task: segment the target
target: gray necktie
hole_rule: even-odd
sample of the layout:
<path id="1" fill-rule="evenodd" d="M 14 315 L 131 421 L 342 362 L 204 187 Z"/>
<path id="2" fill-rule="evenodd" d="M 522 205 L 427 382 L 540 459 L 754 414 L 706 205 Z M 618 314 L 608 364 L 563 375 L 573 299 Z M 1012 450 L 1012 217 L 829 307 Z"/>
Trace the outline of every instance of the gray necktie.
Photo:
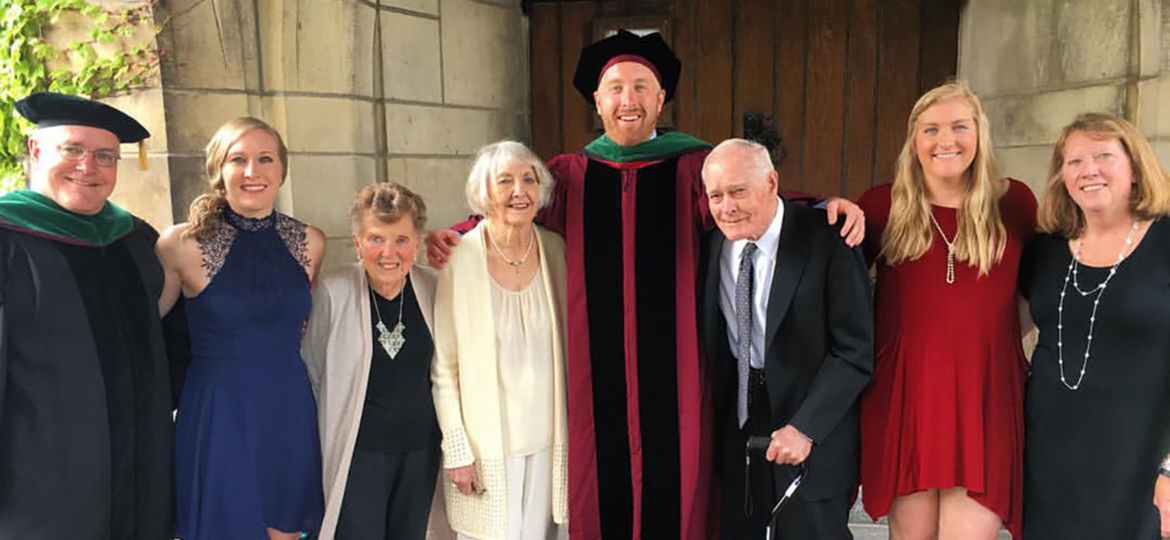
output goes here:
<path id="1" fill-rule="evenodd" d="M 752 314 L 753 280 L 754 276 L 752 256 L 757 249 L 757 244 L 749 242 L 745 245 L 741 255 L 735 291 L 735 308 L 737 328 L 738 390 L 737 409 L 738 421 L 741 428 L 745 425 L 748 414 L 748 384 L 750 365 Z"/>

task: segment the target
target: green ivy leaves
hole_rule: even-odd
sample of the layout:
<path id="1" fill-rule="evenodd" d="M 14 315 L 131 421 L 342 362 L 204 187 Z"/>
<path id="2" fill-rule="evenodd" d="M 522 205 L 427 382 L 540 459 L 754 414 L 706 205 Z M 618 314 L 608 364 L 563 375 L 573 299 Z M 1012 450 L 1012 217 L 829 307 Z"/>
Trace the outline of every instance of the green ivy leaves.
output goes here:
<path id="1" fill-rule="evenodd" d="M 22 160 L 26 147 L 26 133 L 32 126 L 15 112 L 15 102 L 35 91 L 54 91 L 88 96 L 97 98 L 144 85 L 157 68 L 159 54 L 153 43 L 119 46 L 133 38 L 139 28 L 148 28 L 156 34 L 160 30 L 150 18 L 155 0 L 133 7 L 107 8 L 81 0 L 5 0 L 0 15 L 0 193 L 23 186 Z M 89 29 L 81 39 L 71 41 L 59 50 L 46 40 L 48 29 L 60 22 L 63 15 L 81 15 Z"/>

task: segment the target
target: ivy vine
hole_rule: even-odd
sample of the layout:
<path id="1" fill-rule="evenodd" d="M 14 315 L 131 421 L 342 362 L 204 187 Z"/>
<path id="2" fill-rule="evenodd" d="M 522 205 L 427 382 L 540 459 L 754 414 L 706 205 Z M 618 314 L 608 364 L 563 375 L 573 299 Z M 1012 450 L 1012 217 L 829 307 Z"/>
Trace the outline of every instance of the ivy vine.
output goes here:
<path id="1" fill-rule="evenodd" d="M 148 45 L 132 44 L 132 39 L 143 27 L 159 33 L 151 17 L 156 0 L 130 6 L 105 7 L 83 0 L 4 0 L 0 20 L 0 193 L 19 187 L 25 183 L 22 162 L 26 149 L 26 133 L 32 126 L 15 112 L 15 102 L 36 91 L 52 91 L 95 97 L 103 97 L 150 83 L 159 61 L 159 52 L 150 39 L 144 40 Z M 64 17 L 81 17 L 89 30 L 82 39 L 68 41 L 66 46 L 50 44 L 48 31 Z"/>

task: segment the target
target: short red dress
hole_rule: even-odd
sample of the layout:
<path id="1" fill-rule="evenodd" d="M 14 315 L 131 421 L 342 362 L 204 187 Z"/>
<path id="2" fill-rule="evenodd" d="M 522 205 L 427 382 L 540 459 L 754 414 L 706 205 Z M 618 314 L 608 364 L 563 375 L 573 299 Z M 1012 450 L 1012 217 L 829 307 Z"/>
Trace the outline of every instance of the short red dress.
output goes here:
<path id="1" fill-rule="evenodd" d="M 874 518 L 886 515 L 894 498 L 928 489 L 966 488 L 971 497 L 999 515 L 1014 538 L 1021 539 L 1023 395 L 1027 367 L 1021 344 L 1017 304 L 1017 275 L 1022 251 L 1035 229 L 1036 201 L 1028 186 L 1013 180 L 999 204 L 1008 239 L 1002 260 L 981 278 L 976 268 L 956 259 L 953 284 L 946 283 L 946 246 L 935 232 L 932 246 L 920 259 L 891 267 L 878 259 L 875 298 L 875 372 L 861 403 L 861 478 L 865 510 Z M 865 248 L 868 260 L 874 263 L 889 216 L 891 185 L 872 187 L 858 202 L 867 215 Z M 932 213 L 949 240 L 957 230 L 957 209 L 932 206 Z"/>

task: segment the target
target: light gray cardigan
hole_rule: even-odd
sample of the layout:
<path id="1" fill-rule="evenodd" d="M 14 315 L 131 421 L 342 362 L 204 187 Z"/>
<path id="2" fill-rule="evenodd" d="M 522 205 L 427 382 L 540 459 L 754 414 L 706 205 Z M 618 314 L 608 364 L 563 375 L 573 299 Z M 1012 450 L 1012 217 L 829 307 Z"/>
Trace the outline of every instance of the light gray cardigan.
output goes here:
<path id="1" fill-rule="evenodd" d="M 367 278 L 363 265 L 359 262 L 329 271 L 320 278 L 313 296 L 313 305 L 302 344 L 302 353 L 317 401 L 325 504 L 325 512 L 319 536 L 320 540 L 332 540 L 336 528 L 364 405 L 372 356 L 371 306 Z M 414 264 L 409 277 L 428 330 L 433 332 L 433 301 L 437 277 L 433 270 Z M 427 537 L 433 540 L 445 540 L 454 537 L 443 518 L 442 506 L 432 505 L 431 520 Z"/>

